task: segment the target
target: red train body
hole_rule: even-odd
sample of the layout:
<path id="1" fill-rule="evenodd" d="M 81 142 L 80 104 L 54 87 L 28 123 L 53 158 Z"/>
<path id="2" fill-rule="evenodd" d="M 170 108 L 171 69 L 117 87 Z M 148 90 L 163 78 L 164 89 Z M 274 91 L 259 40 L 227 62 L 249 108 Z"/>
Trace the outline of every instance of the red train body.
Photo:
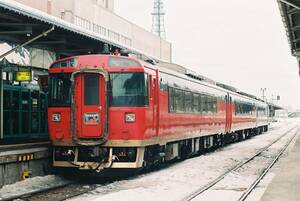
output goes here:
<path id="1" fill-rule="evenodd" d="M 139 168 L 159 162 L 171 160 L 175 158 L 187 157 L 214 146 L 221 145 L 226 140 L 242 139 L 254 132 L 266 131 L 268 126 L 268 108 L 267 104 L 252 97 L 240 94 L 199 80 L 181 73 L 168 69 L 152 65 L 132 58 L 108 55 L 86 55 L 59 60 L 52 65 L 49 71 L 49 90 L 50 96 L 48 114 L 49 131 L 53 146 L 53 159 L 54 167 L 63 167 L 78 168 L 84 170 L 100 170 L 104 168 Z"/>

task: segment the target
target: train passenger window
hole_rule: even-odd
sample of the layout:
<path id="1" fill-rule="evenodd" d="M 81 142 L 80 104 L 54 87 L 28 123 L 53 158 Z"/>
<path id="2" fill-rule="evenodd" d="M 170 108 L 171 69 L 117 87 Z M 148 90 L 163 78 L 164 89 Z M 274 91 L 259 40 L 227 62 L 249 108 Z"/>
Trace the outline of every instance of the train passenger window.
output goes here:
<path id="1" fill-rule="evenodd" d="M 84 80 L 84 105 L 98 105 L 99 103 L 99 76 L 96 74 L 92 75 L 85 75 Z"/>
<path id="2" fill-rule="evenodd" d="M 198 113 L 201 114 L 202 112 L 202 106 L 203 108 L 202 103 L 202 97 L 199 93 L 198 95 L 199 97 L 198 98 L 198 102 L 199 106 Z"/>
<path id="3" fill-rule="evenodd" d="M 253 114 L 253 112 L 254 108 L 252 104 L 247 102 L 236 101 L 234 102 L 235 104 L 235 114 L 244 115 L 249 115 Z"/>
<path id="4" fill-rule="evenodd" d="M 217 97 L 213 97 L 213 113 L 217 113 Z"/>
<path id="5" fill-rule="evenodd" d="M 137 62 L 133 60 L 127 58 L 117 57 L 110 57 L 109 60 L 109 67 L 140 67 L 141 65 Z"/>
<path id="6" fill-rule="evenodd" d="M 149 76 L 148 74 L 140 73 L 111 73 L 110 76 L 110 105 L 113 106 L 146 106 L 149 104 L 148 95 L 149 94 L 148 89 L 148 84 Z"/>
<path id="7" fill-rule="evenodd" d="M 175 108 L 176 112 L 180 112 L 181 113 L 185 111 L 184 108 L 184 93 L 183 91 L 179 89 L 175 89 Z"/>
<path id="8" fill-rule="evenodd" d="M 237 114 L 241 114 L 241 112 L 240 103 L 237 101 L 233 102 L 235 103 L 235 112 L 236 116 Z"/>
<path id="9" fill-rule="evenodd" d="M 193 94 L 193 107 L 192 108 L 194 113 L 199 113 L 200 109 L 199 111 L 199 94 Z"/>
<path id="10" fill-rule="evenodd" d="M 207 111 L 209 114 L 213 113 L 213 97 L 211 96 L 207 96 L 206 100 L 207 99 L 206 105 L 207 109 Z"/>
<path id="11" fill-rule="evenodd" d="M 239 114 L 243 114 L 243 110 L 242 103 L 238 103 L 238 112 Z"/>
<path id="12" fill-rule="evenodd" d="M 184 92 L 184 97 L 185 99 L 184 104 L 185 108 L 185 112 L 190 113 L 192 112 L 192 93 L 190 92 Z"/>
<path id="13" fill-rule="evenodd" d="M 202 111 L 201 112 L 202 114 L 206 114 L 208 110 L 207 109 L 207 96 L 205 95 L 201 95 L 201 107 Z"/>
<path id="14" fill-rule="evenodd" d="M 167 81 L 161 78 L 160 81 L 160 90 L 163 91 L 168 91 L 168 85 Z"/>
<path id="15" fill-rule="evenodd" d="M 175 92 L 174 88 L 171 88 L 170 86 L 169 91 L 169 112 L 175 112 L 175 100 L 174 102 L 175 96 Z"/>

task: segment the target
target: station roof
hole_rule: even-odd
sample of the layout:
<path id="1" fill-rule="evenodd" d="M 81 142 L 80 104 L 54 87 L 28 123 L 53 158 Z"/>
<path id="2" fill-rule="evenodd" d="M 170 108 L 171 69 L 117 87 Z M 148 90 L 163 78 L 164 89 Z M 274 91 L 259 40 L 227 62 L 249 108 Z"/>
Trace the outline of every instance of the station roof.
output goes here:
<path id="1" fill-rule="evenodd" d="M 300 62 L 299 62 L 300 58 L 300 0 L 277 0 L 281 14 L 282 18 L 287 34 L 291 49 L 292 55 L 296 57 L 298 59 L 299 65 L 300 68 Z M 299 73 L 300 75 L 300 70 Z"/>
<path id="2" fill-rule="evenodd" d="M 21 44 L 40 34 L 54 26 L 55 30 L 29 45 L 37 48 L 48 49 L 55 52 L 60 55 L 69 56 L 81 54 L 98 53 L 102 53 L 106 44 L 108 44 L 111 50 L 119 49 L 128 50 L 137 54 L 146 55 L 140 51 L 127 46 L 96 33 L 60 19 L 38 10 L 13 1 L 0 0 L 0 40 L 17 44 Z"/>

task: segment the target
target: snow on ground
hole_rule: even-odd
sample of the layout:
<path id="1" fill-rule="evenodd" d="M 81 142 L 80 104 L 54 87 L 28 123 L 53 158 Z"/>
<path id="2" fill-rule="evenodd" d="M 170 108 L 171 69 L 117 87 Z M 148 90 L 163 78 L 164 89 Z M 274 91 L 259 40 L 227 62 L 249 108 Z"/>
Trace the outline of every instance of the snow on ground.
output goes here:
<path id="1" fill-rule="evenodd" d="M 294 134 L 294 132 L 292 132 L 285 136 L 277 142 L 271 146 L 268 150 L 247 163 L 241 168 L 229 174 L 222 180 L 210 189 L 202 194 L 196 197 L 193 201 L 213 201 L 217 198 L 222 198 L 222 201 L 227 201 L 238 200 L 242 195 L 252 184 L 260 175 L 290 139 Z M 260 189 L 260 193 L 256 192 L 254 198 L 252 195 L 252 200 L 259 200 L 265 190 L 261 185 Z M 272 178 L 268 180 L 270 182 Z"/>
<path id="2" fill-rule="evenodd" d="M 256 201 L 262 197 L 265 191 L 272 180 L 280 170 L 281 165 L 284 164 L 288 157 L 289 153 L 293 148 L 296 141 L 296 138 L 293 143 L 289 146 L 284 154 L 280 158 L 278 163 L 276 163 L 260 182 L 252 192 L 247 198 L 246 201 Z"/>
<path id="3" fill-rule="evenodd" d="M 47 176 L 30 178 L 10 185 L 3 186 L 0 190 L 0 201 L 4 199 L 10 198 L 13 197 L 17 197 L 21 195 L 37 191 L 38 190 L 50 188 L 54 186 L 59 186 L 64 185 L 71 182 L 58 176 L 53 175 L 49 175 Z"/>
<path id="4" fill-rule="evenodd" d="M 298 124 L 299 125 L 300 119 L 282 119 L 271 124 L 269 132 L 246 141 L 230 145 L 211 153 L 176 163 L 167 168 L 154 172 L 138 176 L 137 178 L 119 181 L 106 185 L 101 185 L 95 190 L 82 196 L 72 199 L 72 201 L 99 201 L 106 200 L 117 201 L 121 199 L 125 201 L 128 200 L 132 201 L 137 200 L 149 201 L 154 199 L 160 201 L 179 200 L 215 178 L 236 164 L 241 160 L 250 156 L 263 146 L 265 146 L 289 129 Z M 42 189 L 52 188 L 52 186 L 63 185 L 71 182 L 56 175 L 47 175 L 49 176 L 31 178 L 14 184 L 3 186 L 0 190 L 0 200 L 10 197 L 16 197 L 19 195 L 30 193 Z M 265 179 L 267 182 L 262 182 L 261 186 L 267 186 L 269 175 Z"/>
<path id="5" fill-rule="evenodd" d="M 218 150 L 214 152 L 180 162 L 162 170 L 142 175 L 136 178 L 115 182 L 105 186 L 101 186 L 89 193 L 70 200 L 73 201 L 104 201 L 108 200 L 115 201 L 132 201 L 136 200 L 151 201 L 155 199 L 157 201 L 173 201 L 180 200 L 214 179 L 241 161 L 251 156 L 263 147 L 267 145 L 283 134 L 288 130 L 299 124 L 300 120 L 298 119 L 286 119 L 279 122 L 272 123 L 270 127 L 270 131 L 264 134 L 242 142 L 233 144 Z M 215 200 L 223 200 L 224 197 L 220 198 L 215 198 Z M 232 192 L 227 196 L 233 196 Z"/>

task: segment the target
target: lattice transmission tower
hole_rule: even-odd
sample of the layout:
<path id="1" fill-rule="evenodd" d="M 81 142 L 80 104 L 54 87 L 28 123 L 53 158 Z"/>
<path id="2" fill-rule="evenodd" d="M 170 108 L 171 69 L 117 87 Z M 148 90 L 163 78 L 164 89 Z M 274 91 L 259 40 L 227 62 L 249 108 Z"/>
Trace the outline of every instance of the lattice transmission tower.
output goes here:
<path id="1" fill-rule="evenodd" d="M 154 0 L 154 4 L 152 16 L 153 17 L 152 32 L 153 33 L 165 39 L 166 38 L 166 34 L 164 20 L 165 12 L 163 10 L 164 6 L 162 0 Z"/>

